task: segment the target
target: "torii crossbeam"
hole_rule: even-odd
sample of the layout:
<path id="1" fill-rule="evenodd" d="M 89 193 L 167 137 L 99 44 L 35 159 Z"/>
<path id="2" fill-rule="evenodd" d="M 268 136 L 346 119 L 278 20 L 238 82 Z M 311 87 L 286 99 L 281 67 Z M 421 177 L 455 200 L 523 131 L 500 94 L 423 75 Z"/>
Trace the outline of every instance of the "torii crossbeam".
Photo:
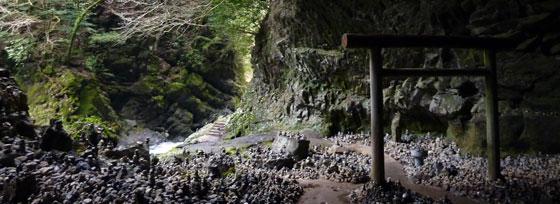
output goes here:
<path id="1" fill-rule="evenodd" d="M 378 185 L 382 185 L 385 183 L 382 116 L 383 106 L 382 81 L 384 77 L 405 76 L 462 76 L 485 77 L 486 91 L 486 112 L 487 146 L 488 174 L 489 179 L 494 180 L 500 177 L 499 129 L 497 96 L 496 51 L 515 49 L 516 44 L 512 39 L 494 38 L 457 37 L 443 36 L 421 36 L 399 35 L 344 34 L 342 38 L 342 46 L 345 48 L 369 48 L 370 93 L 371 117 L 372 157 L 372 165 L 371 176 L 373 181 Z M 402 48 L 404 47 L 445 48 L 453 48 L 476 49 L 483 50 L 484 54 L 484 62 L 486 69 L 416 69 L 409 68 L 401 69 L 383 69 L 382 48 Z"/>

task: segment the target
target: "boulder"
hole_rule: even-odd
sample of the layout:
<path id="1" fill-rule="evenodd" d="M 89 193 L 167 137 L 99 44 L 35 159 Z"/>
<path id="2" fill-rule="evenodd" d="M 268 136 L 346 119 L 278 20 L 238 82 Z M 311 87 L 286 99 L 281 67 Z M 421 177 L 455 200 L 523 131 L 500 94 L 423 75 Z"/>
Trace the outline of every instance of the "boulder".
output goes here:
<path id="1" fill-rule="evenodd" d="M 286 168 L 290 169 L 293 168 L 293 167 L 296 162 L 293 158 L 289 157 L 286 157 L 282 158 L 277 158 L 268 160 L 265 162 L 265 166 L 269 168 L 277 169 Z"/>
<path id="2" fill-rule="evenodd" d="M 0 153 L 0 167 L 15 167 L 15 159 L 16 155 L 12 153 Z"/>
<path id="3" fill-rule="evenodd" d="M 401 142 L 401 136 L 403 132 L 402 129 L 403 129 L 400 122 L 401 120 L 401 113 L 397 112 L 398 113 L 395 113 L 391 122 L 391 138 L 396 142 Z"/>
<path id="4" fill-rule="evenodd" d="M 33 123 L 29 120 L 22 120 L 18 122 L 15 127 L 18 134 L 25 137 L 30 138 L 35 138 L 37 137 L 37 133 L 35 131 Z"/>
<path id="5" fill-rule="evenodd" d="M 308 156 L 309 152 L 309 146 L 310 142 L 311 141 L 297 138 L 292 138 L 278 135 L 275 139 L 272 145 L 272 151 L 276 153 L 287 154 L 287 155 L 295 157 L 295 159 L 300 160 Z"/>
<path id="6" fill-rule="evenodd" d="M 41 139 L 40 146 L 42 150 L 48 151 L 55 150 L 64 151 L 68 151 L 72 150 L 73 141 L 63 128 L 62 126 L 62 122 L 58 121 L 52 121 L 51 125 L 44 133 Z"/>
<path id="7" fill-rule="evenodd" d="M 452 93 L 439 93 L 434 96 L 433 97 L 429 107 L 429 111 L 437 115 L 442 116 L 452 116 L 460 112 L 465 104 L 465 99 L 460 96 L 460 95 Z"/>

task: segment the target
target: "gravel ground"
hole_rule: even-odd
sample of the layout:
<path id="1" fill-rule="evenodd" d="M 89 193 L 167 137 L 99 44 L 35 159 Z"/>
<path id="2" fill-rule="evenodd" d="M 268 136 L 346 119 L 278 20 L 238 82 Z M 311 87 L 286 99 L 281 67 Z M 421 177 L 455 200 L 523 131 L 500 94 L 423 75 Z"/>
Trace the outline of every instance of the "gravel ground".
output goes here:
<path id="1" fill-rule="evenodd" d="M 407 136 L 409 143 L 396 143 L 386 138 L 385 150 L 387 154 L 396 159 L 405 167 L 405 172 L 418 183 L 429 185 L 438 186 L 462 196 L 467 196 L 471 198 L 496 203 L 556 203 L 560 202 L 560 155 L 527 155 L 509 156 L 501 160 L 503 180 L 495 182 L 486 180 L 486 158 L 463 154 L 456 144 L 443 138 L 428 135 L 420 137 Z M 428 153 L 422 166 L 415 165 L 411 154 L 411 150 L 419 147 Z"/>
<path id="2" fill-rule="evenodd" d="M 425 203 L 451 203 L 447 200 L 439 201 L 435 201 L 431 199 L 410 191 L 402 187 L 399 183 L 395 182 L 389 182 L 383 186 L 378 186 L 371 182 L 368 182 L 360 188 L 353 191 L 350 197 L 353 203 L 414 203 L 418 204 Z"/>
<path id="3" fill-rule="evenodd" d="M 135 154 L 132 159 L 110 160 L 102 157 L 98 159 L 90 156 L 82 157 L 74 154 L 54 151 L 50 152 L 44 152 L 29 146 L 21 150 L 20 146 L 16 149 L 9 140 L 4 140 L 0 145 L 2 149 L 2 159 L 7 160 L 15 158 L 15 165 L 0 165 L 0 202 L 5 203 L 31 202 L 35 203 L 188 203 L 296 203 L 303 191 L 295 180 L 280 177 L 269 171 L 251 168 L 235 168 L 234 158 L 221 154 L 210 155 L 202 153 L 171 161 L 159 162 L 154 157 L 149 162 L 148 158 L 139 158 Z M 13 140 L 13 144 L 18 144 L 20 140 Z"/>

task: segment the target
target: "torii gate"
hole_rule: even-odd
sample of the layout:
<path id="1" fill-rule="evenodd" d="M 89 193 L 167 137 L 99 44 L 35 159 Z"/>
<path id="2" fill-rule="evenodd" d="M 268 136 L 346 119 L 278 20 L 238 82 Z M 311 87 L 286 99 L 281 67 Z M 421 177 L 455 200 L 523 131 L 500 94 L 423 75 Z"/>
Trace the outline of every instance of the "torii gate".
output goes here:
<path id="1" fill-rule="evenodd" d="M 382 83 L 383 77 L 406 76 L 462 76 L 485 77 L 486 91 L 486 112 L 487 146 L 488 175 L 489 179 L 494 180 L 500 177 L 499 125 L 498 118 L 496 61 L 496 52 L 502 50 L 514 49 L 516 44 L 512 39 L 495 38 L 454 37 L 444 36 L 420 36 L 398 35 L 382 35 L 352 34 L 348 33 L 343 35 L 342 40 L 342 46 L 345 48 L 369 48 L 369 54 L 370 90 L 372 153 L 372 165 L 371 176 L 373 181 L 378 185 L 383 185 L 385 182 L 384 161 L 382 112 L 383 108 L 382 93 L 383 88 Z M 383 69 L 382 48 L 401 48 L 403 47 L 446 48 L 456 48 L 479 49 L 484 51 L 484 63 L 487 69 L 423 69 L 417 68 Z"/>

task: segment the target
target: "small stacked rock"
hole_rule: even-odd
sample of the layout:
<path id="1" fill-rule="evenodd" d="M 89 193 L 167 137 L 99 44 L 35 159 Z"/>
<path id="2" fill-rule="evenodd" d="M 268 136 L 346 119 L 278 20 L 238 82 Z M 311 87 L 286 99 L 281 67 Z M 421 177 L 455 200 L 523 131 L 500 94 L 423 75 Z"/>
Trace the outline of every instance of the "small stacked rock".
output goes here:
<path id="1" fill-rule="evenodd" d="M 418 183 L 437 186 L 462 196 L 467 196 L 471 198 L 491 202 L 523 202 L 530 203 L 535 202 L 560 201 L 560 155 L 527 155 L 509 156 L 501 160 L 503 180 L 494 182 L 486 179 L 487 162 L 485 157 L 481 157 L 463 154 L 456 144 L 444 138 L 427 135 L 413 138 L 410 143 L 396 143 L 386 139 L 386 153 L 404 165 L 405 172 Z M 423 165 L 415 165 L 414 158 L 411 154 L 416 147 L 426 150 L 427 154 Z"/>
<path id="2" fill-rule="evenodd" d="M 20 90 L 15 81 L 10 75 L 7 69 L 0 68 L 0 137 L 9 136 L 20 135 L 31 139 L 36 137 L 36 133 L 33 125 L 29 117 L 27 103 L 27 96 Z"/>
<path id="3" fill-rule="evenodd" d="M 333 137 L 329 137 L 328 139 L 336 144 L 355 144 L 370 145 L 371 137 L 369 134 L 362 133 L 356 134 L 345 134 L 340 132 Z"/>
<path id="4" fill-rule="evenodd" d="M 437 202 L 431 199 L 410 191 L 403 187 L 398 183 L 393 182 L 389 182 L 382 186 L 375 185 L 373 182 L 368 182 L 360 188 L 352 192 L 349 196 L 353 203 L 413 203 L 417 204 L 426 203 L 452 203 L 447 200 L 437 201 Z"/>
<path id="5" fill-rule="evenodd" d="M 16 203 L 20 202 L 41 203 L 123 203 L 127 202 L 150 203 L 295 203 L 303 191 L 295 180 L 282 178 L 268 171 L 260 169 L 242 168 L 236 169 L 233 163 L 234 159 L 228 155 L 220 154 L 209 155 L 202 153 L 190 155 L 181 160 L 167 161 L 160 162 L 157 158 L 150 159 L 150 165 L 146 166 L 130 160 L 108 160 L 95 158 L 90 155 L 83 157 L 57 151 L 45 152 L 28 147 L 21 151 L 11 146 L 5 146 L 15 153 L 18 161 L 16 166 L 0 168 L 0 184 L 2 192 L 0 199 L 3 203 Z M 217 173 L 211 170 L 215 166 L 228 170 Z M 231 169 L 231 174 L 224 174 Z"/>
<path id="6" fill-rule="evenodd" d="M 363 183 L 369 180 L 369 157 L 367 156 L 352 152 L 344 154 L 337 154 L 329 153 L 326 148 L 316 147 L 312 150 L 307 158 L 297 161 L 286 155 L 258 147 L 252 147 L 247 150 L 243 156 L 240 163 L 248 168 L 252 168 L 265 169 L 283 177 L 298 179 L 316 179 L 321 178 L 339 182 Z"/>

